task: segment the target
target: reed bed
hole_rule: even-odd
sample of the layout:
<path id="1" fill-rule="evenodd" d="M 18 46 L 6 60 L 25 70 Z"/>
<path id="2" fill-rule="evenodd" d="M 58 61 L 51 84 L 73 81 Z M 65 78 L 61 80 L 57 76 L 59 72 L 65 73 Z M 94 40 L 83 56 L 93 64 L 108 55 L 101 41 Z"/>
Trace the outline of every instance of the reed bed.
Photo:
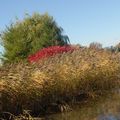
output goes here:
<path id="1" fill-rule="evenodd" d="M 119 87 L 120 71 L 120 66 L 119 55 L 108 52 L 102 49 L 79 48 L 71 52 L 71 51 L 66 53 L 58 54 L 54 56 L 37 61 L 37 63 L 25 63 L 21 62 L 16 64 L 12 64 L 6 65 L 0 68 L 0 94 L 1 106 L 0 110 L 1 112 L 5 111 L 14 114 L 19 115 L 25 110 L 29 110 L 31 114 L 38 115 L 46 112 L 51 104 L 56 103 L 70 103 L 75 102 L 79 100 L 81 101 L 83 97 L 93 99 L 110 91 Z"/>

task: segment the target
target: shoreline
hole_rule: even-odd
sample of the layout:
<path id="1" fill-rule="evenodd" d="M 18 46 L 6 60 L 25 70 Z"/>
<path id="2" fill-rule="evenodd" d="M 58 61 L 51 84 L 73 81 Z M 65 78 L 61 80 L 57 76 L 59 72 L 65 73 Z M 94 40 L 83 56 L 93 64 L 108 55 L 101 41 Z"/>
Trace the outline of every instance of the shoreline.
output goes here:
<path id="1" fill-rule="evenodd" d="M 75 103 L 66 104 L 66 107 L 65 105 L 61 105 L 61 107 L 65 107 L 60 109 L 64 109 L 64 111 L 62 110 L 60 111 L 59 105 L 55 104 L 53 104 L 49 110 L 49 112 L 48 112 L 41 114 L 37 115 L 39 116 L 35 116 L 31 114 L 30 115 L 30 110 L 23 110 L 23 113 L 19 115 L 16 115 L 18 116 L 12 114 L 8 112 L 4 112 L 8 120 L 8 117 L 12 119 L 9 120 L 22 120 L 20 119 L 29 120 L 47 120 L 46 116 L 47 117 L 48 117 L 52 115 L 64 113 L 68 113 L 73 111 L 77 109 L 84 108 L 86 106 L 92 105 L 94 103 L 98 103 L 100 104 L 104 100 L 110 96 L 114 94 L 116 94 L 116 92 L 110 91 L 112 92 L 108 91 L 107 90 L 107 94 L 102 95 L 104 96 L 100 96 L 97 98 L 93 99 L 89 98 L 85 100 L 84 98 L 82 101 L 73 102 Z M 55 111 L 55 107 L 58 107 L 59 109 L 59 111 Z M 51 110 L 54 110 L 54 111 L 50 111 Z"/>

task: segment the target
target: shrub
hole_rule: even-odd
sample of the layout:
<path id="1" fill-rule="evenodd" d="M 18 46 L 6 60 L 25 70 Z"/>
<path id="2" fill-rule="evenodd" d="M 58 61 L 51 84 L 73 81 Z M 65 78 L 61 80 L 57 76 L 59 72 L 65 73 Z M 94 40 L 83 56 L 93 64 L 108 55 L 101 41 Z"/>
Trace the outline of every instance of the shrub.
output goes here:
<path id="1" fill-rule="evenodd" d="M 58 54 L 67 52 L 71 51 L 72 52 L 75 48 L 76 47 L 68 46 L 51 46 L 53 47 L 44 48 L 36 53 L 32 55 L 31 54 L 28 58 L 29 62 L 35 62 L 43 58 L 52 56 Z"/>

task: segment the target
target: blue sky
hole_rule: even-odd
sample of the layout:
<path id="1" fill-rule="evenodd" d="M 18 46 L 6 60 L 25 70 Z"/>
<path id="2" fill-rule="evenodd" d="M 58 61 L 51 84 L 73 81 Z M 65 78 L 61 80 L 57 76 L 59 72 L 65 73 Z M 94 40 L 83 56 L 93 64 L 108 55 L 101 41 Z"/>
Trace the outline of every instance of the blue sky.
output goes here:
<path id="1" fill-rule="evenodd" d="M 0 31 L 4 30 L 6 25 L 8 25 L 15 20 L 15 16 L 21 19 L 23 18 L 25 13 L 27 13 L 31 14 L 35 12 L 43 13 L 47 12 L 54 17 L 58 24 L 60 26 L 64 29 L 65 33 L 69 36 L 71 43 L 75 44 L 78 43 L 84 45 L 88 45 L 89 43 L 94 41 L 102 43 L 104 46 L 108 46 L 117 44 L 120 40 L 120 0 L 0 0 Z M 0 46 L 0 51 L 2 51 L 2 49 Z"/>

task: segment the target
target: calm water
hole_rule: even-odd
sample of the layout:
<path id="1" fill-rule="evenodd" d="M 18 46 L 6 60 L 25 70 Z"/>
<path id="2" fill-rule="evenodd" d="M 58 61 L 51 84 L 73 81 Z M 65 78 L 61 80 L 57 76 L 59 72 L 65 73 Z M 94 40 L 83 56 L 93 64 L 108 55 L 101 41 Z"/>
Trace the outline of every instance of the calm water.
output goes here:
<path id="1" fill-rule="evenodd" d="M 86 103 L 83 105 L 76 106 L 74 110 L 70 112 L 62 113 L 61 115 L 61 113 L 53 115 L 48 116 L 47 119 L 48 120 L 120 120 L 120 93 L 116 92 L 118 93 L 115 93 L 111 95 L 106 96 L 106 97 L 101 100 L 92 101 L 91 103 Z"/>

